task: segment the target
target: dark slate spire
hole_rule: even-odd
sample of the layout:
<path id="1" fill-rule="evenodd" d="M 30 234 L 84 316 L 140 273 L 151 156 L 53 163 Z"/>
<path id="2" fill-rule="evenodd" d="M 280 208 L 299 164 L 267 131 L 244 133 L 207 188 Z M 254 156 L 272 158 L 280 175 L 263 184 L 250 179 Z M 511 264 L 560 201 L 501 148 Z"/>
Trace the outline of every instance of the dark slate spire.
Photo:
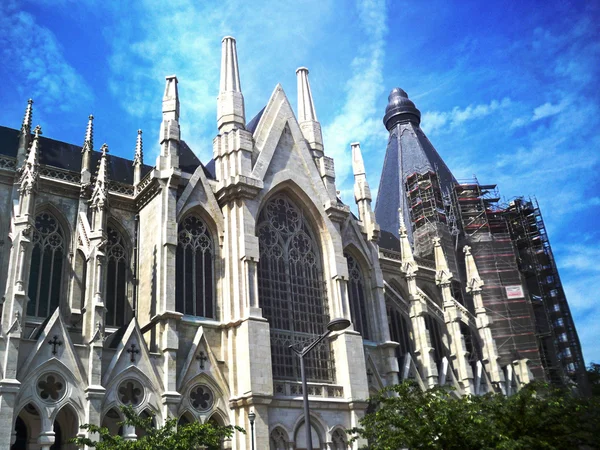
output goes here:
<path id="1" fill-rule="evenodd" d="M 404 220 L 406 224 L 409 238 L 413 242 L 413 227 L 411 217 L 411 206 L 408 200 L 406 185 L 408 178 L 412 175 L 417 174 L 421 175 L 429 173 L 434 174 L 439 180 L 439 187 L 443 193 L 452 187 L 455 182 L 454 177 L 431 143 L 420 128 L 421 113 L 410 99 L 405 91 L 399 88 L 394 88 L 390 94 L 383 121 L 390 134 L 380 182 L 375 210 L 376 219 L 382 230 L 398 236 L 399 223 L 398 208 L 402 210 Z M 431 239 L 428 237 L 429 247 L 432 252 Z M 415 248 L 417 256 L 423 254 Z"/>

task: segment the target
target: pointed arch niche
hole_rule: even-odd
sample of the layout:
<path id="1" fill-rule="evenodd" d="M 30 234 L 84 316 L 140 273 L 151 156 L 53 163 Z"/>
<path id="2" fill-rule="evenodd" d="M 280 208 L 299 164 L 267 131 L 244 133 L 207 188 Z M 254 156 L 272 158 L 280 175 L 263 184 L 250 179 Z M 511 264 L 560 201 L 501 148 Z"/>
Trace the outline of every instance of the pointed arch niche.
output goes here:
<path id="1" fill-rule="evenodd" d="M 64 230 L 56 216 L 48 210 L 43 210 L 36 215 L 35 226 L 32 235 L 33 246 L 29 277 L 28 291 L 29 301 L 27 305 L 27 316 L 45 318 L 59 306 L 63 283 L 64 264 L 68 240 Z"/>
<path id="2" fill-rule="evenodd" d="M 352 322 L 356 331 L 360 333 L 364 339 L 371 339 L 369 320 L 369 311 L 373 309 L 372 307 L 367 307 L 367 284 L 362 266 L 359 262 L 359 258 L 355 257 L 352 251 L 346 249 L 343 254 L 347 261 L 348 271 L 349 276 L 348 281 L 348 292 L 350 309 Z"/>
<path id="3" fill-rule="evenodd" d="M 260 257 L 258 267 L 259 302 L 264 316 L 270 324 L 273 378 L 300 380 L 299 360 L 289 347 L 296 344 L 303 346 L 321 334 L 329 321 L 329 312 L 323 277 L 321 249 L 309 220 L 298 206 L 284 193 L 280 192 L 272 196 L 265 204 L 259 215 L 257 223 Z M 305 357 L 306 372 L 308 380 L 316 382 L 334 382 L 334 365 L 329 341 L 325 340 Z"/>
<path id="4" fill-rule="evenodd" d="M 209 229 L 205 221 L 196 213 L 192 212 L 184 216 L 178 226 L 178 239 L 176 255 L 176 310 L 187 315 L 209 318 L 216 318 L 215 303 L 215 245 Z"/>
<path id="5" fill-rule="evenodd" d="M 107 234 L 108 240 L 106 248 L 106 262 L 107 266 L 106 283 L 106 326 L 120 327 L 126 324 L 132 315 L 132 310 L 128 296 L 130 257 L 130 246 L 126 240 L 123 232 L 113 223 L 109 222 L 107 228 Z"/>

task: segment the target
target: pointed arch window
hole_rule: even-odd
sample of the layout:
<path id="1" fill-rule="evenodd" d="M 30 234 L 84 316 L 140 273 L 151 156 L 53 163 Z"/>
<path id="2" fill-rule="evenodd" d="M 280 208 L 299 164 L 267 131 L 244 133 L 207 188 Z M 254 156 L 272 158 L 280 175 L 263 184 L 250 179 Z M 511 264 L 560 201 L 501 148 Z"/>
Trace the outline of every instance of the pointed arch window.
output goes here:
<path id="1" fill-rule="evenodd" d="M 388 305 L 387 308 L 387 315 L 391 341 L 400 343 L 396 350 L 396 355 L 399 360 L 402 360 L 406 354 L 413 353 L 414 349 L 413 342 L 411 338 L 410 324 L 408 318 L 394 306 Z"/>
<path id="2" fill-rule="evenodd" d="M 46 317 L 59 306 L 61 290 L 65 249 L 65 240 L 64 233 L 57 219 L 50 213 L 46 211 L 36 215 L 35 226 L 32 239 L 33 244 L 28 291 L 29 301 L 27 305 L 27 315 L 35 317 Z"/>
<path id="3" fill-rule="evenodd" d="M 370 339 L 366 306 L 365 283 L 362 271 L 357 261 L 349 253 L 343 253 L 347 260 L 349 276 L 348 287 L 349 301 L 352 321 L 356 330 L 362 335 L 364 339 Z"/>
<path id="4" fill-rule="evenodd" d="M 109 225 L 107 228 L 108 241 L 106 249 L 107 265 L 106 304 L 106 326 L 121 327 L 126 323 L 128 307 L 127 290 L 127 274 L 128 260 L 126 246 L 123 237 L 116 228 Z"/>
<path id="5" fill-rule="evenodd" d="M 215 318 L 214 303 L 214 245 L 206 224 L 197 216 L 192 214 L 184 218 L 180 223 L 178 229 L 178 242 L 176 260 L 176 310 L 184 314 L 209 318 Z"/>
<path id="6" fill-rule="evenodd" d="M 264 316 L 270 323 L 273 378 L 300 380 L 300 371 L 298 359 L 288 346 L 297 344 L 303 346 L 312 341 L 324 331 L 329 320 L 328 309 L 322 273 L 322 265 L 319 247 L 309 224 L 301 210 L 284 195 L 278 194 L 265 205 L 259 216 L 257 230 L 259 241 L 260 257 L 258 268 L 259 297 Z M 325 340 L 304 358 L 307 377 L 310 381 L 323 382 L 334 382 L 334 365 L 329 342 Z"/>

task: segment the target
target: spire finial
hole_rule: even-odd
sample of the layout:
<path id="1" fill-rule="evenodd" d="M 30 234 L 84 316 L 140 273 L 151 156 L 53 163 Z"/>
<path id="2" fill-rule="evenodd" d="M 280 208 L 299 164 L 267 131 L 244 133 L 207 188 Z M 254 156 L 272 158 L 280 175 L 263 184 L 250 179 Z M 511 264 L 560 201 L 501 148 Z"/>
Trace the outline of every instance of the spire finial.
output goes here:
<path id="1" fill-rule="evenodd" d="M 400 236 L 407 236 L 407 231 L 404 219 L 402 208 L 398 208 L 399 220 L 399 232 Z"/>
<path id="2" fill-rule="evenodd" d="M 27 105 L 22 124 L 21 131 L 22 134 L 28 134 L 31 132 L 32 120 L 32 110 L 33 100 L 30 98 L 27 103 L 29 103 Z"/>
<path id="3" fill-rule="evenodd" d="M 218 97 L 217 118 L 217 124 L 220 132 L 227 132 L 235 128 L 245 129 L 245 114 L 244 101 L 241 89 L 237 55 L 236 40 L 230 36 L 225 36 L 222 41 L 221 73 L 220 76 L 220 92 Z"/>
<path id="4" fill-rule="evenodd" d="M 133 162 L 133 166 L 143 165 L 143 149 L 142 130 L 138 128 L 136 145 L 135 152 Z"/>
<path id="5" fill-rule="evenodd" d="M 162 108 L 163 116 L 163 120 L 173 120 L 178 121 L 179 117 L 180 105 L 178 93 L 178 80 L 176 75 L 165 76 L 166 82 L 163 98 L 163 103 Z"/>
<path id="6" fill-rule="evenodd" d="M 391 131 L 396 124 L 403 122 L 413 122 L 419 125 L 420 123 L 421 114 L 412 101 L 408 97 L 407 93 L 402 88 L 394 88 L 390 93 L 388 99 L 388 103 L 383 121 L 388 131 Z"/>
<path id="7" fill-rule="evenodd" d="M 441 244 L 441 240 L 438 236 L 433 238 L 434 255 L 436 267 L 436 284 L 441 285 L 450 283 L 453 278 L 453 275 L 450 270 L 447 261 L 444 251 Z"/>
<path id="8" fill-rule="evenodd" d="M 301 67 L 296 70 L 297 78 L 298 100 L 298 122 L 311 121 L 317 121 L 317 118 L 310 86 L 308 78 L 309 70 L 305 67 Z"/>

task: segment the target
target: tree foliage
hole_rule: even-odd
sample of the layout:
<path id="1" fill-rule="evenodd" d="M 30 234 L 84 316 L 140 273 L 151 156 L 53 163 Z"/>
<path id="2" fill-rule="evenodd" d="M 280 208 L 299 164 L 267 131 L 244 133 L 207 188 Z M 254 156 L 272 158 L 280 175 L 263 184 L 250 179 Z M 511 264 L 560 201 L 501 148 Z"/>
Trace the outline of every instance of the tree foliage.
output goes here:
<path id="1" fill-rule="evenodd" d="M 600 397 L 600 364 L 591 362 L 587 369 L 587 374 L 591 389 L 591 394 L 596 397 Z"/>
<path id="2" fill-rule="evenodd" d="M 490 394 L 482 396 L 457 396 L 448 388 L 436 387 L 424 392 L 415 384 L 405 383 L 385 389 L 372 399 L 374 409 L 360 421 L 360 426 L 349 431 L 354 435 L 353 440 L 361 438 L 368 440 L 368 450 L 425 449 L 463 450 L 500 449 L 508 450 L 527 449 L 557 449 L 600 448 L 600 400 L 585 398 L 541 384 L 530 384 L 514 395 Z"/>
<path id="3" fill-rule="evenodd" d="M 119 435 L 113 435 L 107 428 L 89 424 L 80 427 L 98 435 L 100 440 L 94 440 L 82 437 L 74 438 L 72 442 L 82 447 L 86 445 L 97 450 L 161 450 L 220 449 L 222 440 L 230 438 L 236 430 L 245 434 L 245 429 L 235 426 L 219 426 L 208 423 L 202 424 L 198 422 L 178 426 L 176 418 L 168 419 L 162 427 L 158 428 L 153 425 L 153 417 L 141 418 L 132 407 L 121 407 L 125 419 L 120 425 L 128 425 L 142 431 L 140 439 L 133 441 L 128 441 Z"/>

